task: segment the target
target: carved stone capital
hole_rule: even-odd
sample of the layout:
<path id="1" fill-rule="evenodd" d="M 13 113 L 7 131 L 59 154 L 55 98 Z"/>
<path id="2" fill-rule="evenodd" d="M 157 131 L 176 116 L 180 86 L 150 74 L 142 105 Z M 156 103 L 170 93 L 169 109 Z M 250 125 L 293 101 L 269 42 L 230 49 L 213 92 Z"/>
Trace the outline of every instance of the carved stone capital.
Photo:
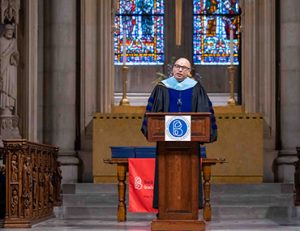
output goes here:
<path id="1" fill-rule="evenodd" d="M 1 137 L 0 142 L 1 142 L 0 146 L 3 146 L 2 141 L 2 140 L 7 139 L 19 139 L 21 138 L 18 126 L 18 120 L 19 120 L 18 116 L 14 116 L 0 116 L 0 139 Z"/>
<path id="2" fill-rule="evenodd" d="M 0 6 L 1 12 L 0 17 L 1 23 L 5 24 L 8 23 L 13 23 L 18 24 L 19 22 L 19 14 L 20 4 L 20 0 L 0 0 Z"/>

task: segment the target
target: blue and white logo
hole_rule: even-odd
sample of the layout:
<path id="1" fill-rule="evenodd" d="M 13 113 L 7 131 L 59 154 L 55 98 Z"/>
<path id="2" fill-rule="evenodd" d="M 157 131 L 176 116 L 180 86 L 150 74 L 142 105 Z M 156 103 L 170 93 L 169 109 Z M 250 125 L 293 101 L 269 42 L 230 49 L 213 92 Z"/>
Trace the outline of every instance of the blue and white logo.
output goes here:
<path id="1" fill-rule="evenodd" d="M 191 123 L 191 117 L 189 116 L 166 116 L 165 119 L 165 141 L 190 141 L 191 133 L 190 127 Z"/>
<path id="2" fill-rule="evenodd" d="M 175 119 L 171 121 L 168 127 L 169 131 L 170 132 L 172 136 L 177 137 L 182 137 L 186 134 L 187 130 L 187 125 L 184 120 L 180 119 Z"/>

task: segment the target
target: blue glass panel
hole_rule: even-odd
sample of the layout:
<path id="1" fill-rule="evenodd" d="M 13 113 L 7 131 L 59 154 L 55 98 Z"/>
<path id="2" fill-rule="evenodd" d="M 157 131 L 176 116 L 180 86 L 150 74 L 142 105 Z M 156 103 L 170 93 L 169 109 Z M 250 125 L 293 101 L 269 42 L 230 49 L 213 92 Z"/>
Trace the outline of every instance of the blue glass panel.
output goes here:
<path id="1" fill-rule="evenodd" d="M 239 14 L 239 11 L 238 0 L 193 0 L 194 8 L 194 14 L 202 14 L 206 15 L 217 14 Z"/>
<path id="2" fill-rule="evenodd" d="M 126 43 L 126 64 L 134 64 L 138 65 L 143 64 L 163 64 L 164 58 L 163 14 L 164 10 L 163 0 L 119 0 L 117 7 L 115 21 L 114 46 L 115 60 L 114 58 L 115 64 L 123 64 L 123 56 L 124 40 Z M 126 36 L 126 40 L 122 39 Z"/>
<path id="3" fill-rule="evenodd" d="M 193 39 L 194 53 L 194 64 L 206 64 L 204 65 L 212 64 L 226 65 L 230 64 L 230 25 L 233 29 L 233 64 L 238 65 L 239 63 L 238 57 L 240 42 L 240 13 L 237 0 L 203 0 L 199 1 L 194 0 L 194 35 Z"/>

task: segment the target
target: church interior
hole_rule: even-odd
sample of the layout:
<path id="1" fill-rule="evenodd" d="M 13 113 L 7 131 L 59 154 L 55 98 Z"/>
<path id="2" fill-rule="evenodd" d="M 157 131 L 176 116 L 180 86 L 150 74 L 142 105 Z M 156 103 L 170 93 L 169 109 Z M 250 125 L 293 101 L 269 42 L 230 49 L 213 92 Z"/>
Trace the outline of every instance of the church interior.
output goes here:
<path id="1" fill-rule="evenodd" d="M 300 31 L 300 0 L 49 0 L 0 0 L 0 170 L 0 229 L 22 228 L 19 230 L 151 230 L 151 221 L 156 218 L 154 213 L 128 213 L 128 157 L 123 153 L 114 157 L 113 148 L 154 148 L 157 142 L 149 142 L 140 131 L 149 96 L 158 82 L 171 76 L 174 62 L 181 57 L 188 59 L 192 65 L 190 77 L 201 83 L 212 103 L 218 128 L 218 138 L 216 142 L 205 144 L 205 154 L 202 164 L 204 196 L 204 208 L 199 211 L 199 220 L 205 220 L 206 230 L 298 230 L 300 226 L 300 100 Z"/>

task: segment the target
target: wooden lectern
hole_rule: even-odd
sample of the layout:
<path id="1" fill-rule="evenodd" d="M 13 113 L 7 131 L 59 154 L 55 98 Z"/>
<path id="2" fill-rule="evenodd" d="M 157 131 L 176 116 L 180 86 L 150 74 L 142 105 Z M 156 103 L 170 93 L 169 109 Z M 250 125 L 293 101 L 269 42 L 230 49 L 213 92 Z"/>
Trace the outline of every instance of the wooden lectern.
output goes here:
<path id="1" fill-rule="evenodd" d="M 203 220 L 198 220 L 199 190 L 199 168 L 200 164 L 199 157 L 199 142 L 210 142 L 210 113 L 146 113 L 148 121 L 148 141 L 152 142 L 157 141 L 158 165 L 158 178 L 159 200 L 158 204 L 159 208 L 159 217 L 151 222 L 151 230 L 205 230 L 205 224 Z M 191 141 L 165 141 L 165 115 L 176 115 L 180 116 L 187 115 L 191 115 Z"/>

